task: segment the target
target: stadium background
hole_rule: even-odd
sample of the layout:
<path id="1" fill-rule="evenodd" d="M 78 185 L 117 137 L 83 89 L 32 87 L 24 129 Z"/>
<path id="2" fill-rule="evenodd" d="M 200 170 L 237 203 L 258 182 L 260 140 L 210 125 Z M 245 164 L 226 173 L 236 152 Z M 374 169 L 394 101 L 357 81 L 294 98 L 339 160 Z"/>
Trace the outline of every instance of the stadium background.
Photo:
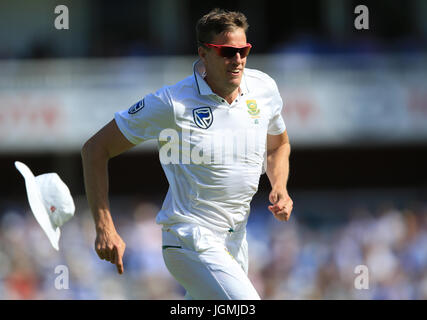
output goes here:
<path id="1" fill-rule="evenodd" d="M 263 299 L 427 299 L 427 293 L 427 1 L 350 1 L 336 0 L 314 1 L 227 1 L 159 0 L 114 2 L 92 1 L 45 1 L 2 0 L 0 9 L 0 299 L 181 299 L 184 291 L 167 272 L 161 256 L 160 229 L 153 220 L 168 188 L 152 143 L 144 144 L 110 161 L 110 198 L 114 221 L 127 246 L 124 258 L 125 274 L 119 277 L 114 266 L 98 259 L 93 247 L 95 232 L 84 194 L 80 150 L 85 140 L 112 118 L 114 111 L 127 108 L 147 93 L 190 75 L 195 53 L 194 25 L 200 16 L 215 7 L 242 10 L 250 22 L 248 40 L 254 47 L 246 65 L 269 73 L 277 82 L 285 103 L 284 115 L 292 145 L 291 168 L 288 189 L 295 203 L 291 221 L 282 224 L 273 219 L 267 208 L 269 186 L 266 176 L 261 177 L 259 190 L 252 203 L 248 229 L 250 256 L 250 277 Z M 76 215 L 62 229 L 59 252 L 53 250 L 32 215 L 26 198 L 24 181 L 13 164 L 16 159 L 26 163 L 36 175 L 56 171 L 69 186 L 76 202 Z M 61 3 L 69 8 L 69 30 L 56 30 L 54 8 Z M 369 8 L 369 30 L 356 30 L 354 8 L 363 3 Z M 70 271 L 69 290 L 57 290 L 54 285 L 57 265 L 66 265 Z M 356 265 L 366 265 L 369 270 L 369 290 L 357 290 L 354 286 Z"/>

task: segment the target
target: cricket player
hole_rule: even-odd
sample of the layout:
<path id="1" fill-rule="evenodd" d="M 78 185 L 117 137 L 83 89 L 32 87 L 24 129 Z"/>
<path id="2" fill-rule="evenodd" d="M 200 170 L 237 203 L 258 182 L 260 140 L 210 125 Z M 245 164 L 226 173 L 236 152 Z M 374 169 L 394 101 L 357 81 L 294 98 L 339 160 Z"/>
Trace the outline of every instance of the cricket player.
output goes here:
<path id="1" fill-rule="evenodd" d="M 120 275 L 124 272 L 123 259 L 125 243 L 116 231 L 108 204 L 108 160 L 144 141 L 155 138 L 158 142 L 161 163 L 169 184 L 169 189 L 156 219 L 157 223 L 162 226 L 163 255 L 166 266 L 175 279 L 187 290 L 185 299 L 261 299 L 248 277 L 248 245 L 246 239 L 246 227 L 252 198 L 258 189 L 259 179 L 264 167 L 271 184 L 268 208 L 278 221 L 289 221 L 293 205 L 287 190 L 289 166 L 290 145 L 285 124 L 281 115 L 282 101 L 275 81 L 265 73 L 245 67 L 251 44 L 247 43 L 246 33 L 248 26 L 247 19 L 242 13 L 214 9 L 199 20 L 196 26 L 199 59 L 194 63 L 193 72 L 190 76 L 174 85 L 161 88 L 157 92 L 149 94 L 128 109 L 116 112 L 113 120 L 87 141 L 82 149 L 83 168 L 87 198 L 94 218 L 96 229 L 95 249 L 100 258 L 115 264 Z M 231 141 L 244 142 L 243 148 L 225 147 Z M 144 178 L 141 171 L 141 184 Z"/>

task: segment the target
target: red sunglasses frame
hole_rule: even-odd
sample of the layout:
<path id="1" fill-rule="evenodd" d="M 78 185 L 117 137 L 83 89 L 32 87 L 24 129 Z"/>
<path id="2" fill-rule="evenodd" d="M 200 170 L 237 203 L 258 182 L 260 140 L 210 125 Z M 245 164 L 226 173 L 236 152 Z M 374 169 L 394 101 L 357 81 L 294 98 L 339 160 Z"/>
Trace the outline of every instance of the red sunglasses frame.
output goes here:
<path id="1" fill-rule="evenodd" d="M 252 48 L 252 45 L 249 43 L 242 47 L 238 47 L 226 45 L 219 45 L 207 43 L 203 43 L 206 47 L 210 47 L 214 49 L 219 56 L 226 58 L 232 58 L 236 55 L 237 51 L 241 56 L 241 58 L 244 58 L 248 56 L 251 48 Z M 223 48 L 231 48 L 236 50 L 233 55 L 230 56 L 225 54 L 224 53 L 222 49 Z M 246 50 L 247 48 L 247 51 L 246 55 L 243 56 L 242 54 L 242 50 Z"/>

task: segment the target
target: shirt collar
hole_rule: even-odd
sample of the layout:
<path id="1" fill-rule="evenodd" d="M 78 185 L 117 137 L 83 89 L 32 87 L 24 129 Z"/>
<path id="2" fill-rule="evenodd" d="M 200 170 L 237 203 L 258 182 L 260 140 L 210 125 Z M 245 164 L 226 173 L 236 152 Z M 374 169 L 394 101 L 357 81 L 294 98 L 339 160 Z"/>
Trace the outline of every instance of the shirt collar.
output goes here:
<path id="1" fill-rule="evenodd" d="M 198 91 L 200 95 L 211 95 L 215 94 L 213 92 L 207 83 L 204 79 L 204 78 L 206 71 L 205 67 L 201 59 L 199 59 L 193 63 L 193 71 Z M 241 93 L 246 94 L 250 91 L 249 90 L 244 72 L 243 71 L 242 80 L 240 86 Z"/>

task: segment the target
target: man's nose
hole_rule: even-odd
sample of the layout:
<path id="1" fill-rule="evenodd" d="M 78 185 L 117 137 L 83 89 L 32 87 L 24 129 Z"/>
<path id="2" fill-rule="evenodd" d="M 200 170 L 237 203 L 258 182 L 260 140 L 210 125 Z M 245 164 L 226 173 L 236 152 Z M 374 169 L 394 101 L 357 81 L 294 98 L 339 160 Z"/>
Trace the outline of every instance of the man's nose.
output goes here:
<path id="1" fill-rule="evenodd" d="M 235 64 L 240 64 L 242 63 L 242 59 L 240 54 L 239 52 L 235 52 L 237 53 L 231 58 L 233 62 L 237 63 Z"/>

